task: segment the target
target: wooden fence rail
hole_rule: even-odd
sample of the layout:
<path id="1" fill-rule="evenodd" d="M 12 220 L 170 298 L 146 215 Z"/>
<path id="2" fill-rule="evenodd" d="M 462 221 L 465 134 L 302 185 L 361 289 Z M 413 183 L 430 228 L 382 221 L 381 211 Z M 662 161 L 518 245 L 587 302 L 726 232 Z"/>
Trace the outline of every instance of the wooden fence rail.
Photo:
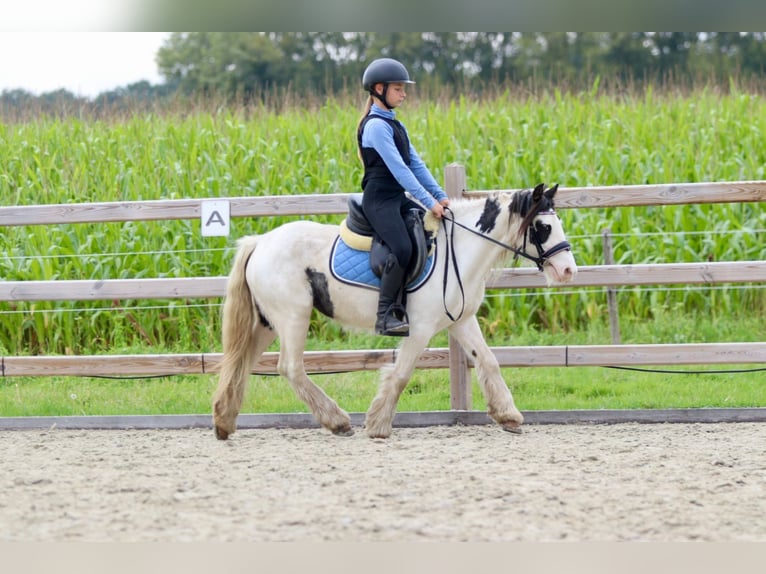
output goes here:
<path id="1" fill-rule="evenodd" d="M 0 301 L 52 301 L 199 298 L 220 298 L 225 294 L 226 276 L 201 278 L 167 278 L 91 280 L 21 281 L 0 282 Z M 561 286 L 550 286 L 567 288 L 595 286 L 626 286 L 682 284 L 705 284 L 766 282 L 766 261 L 730 262 L 582 266 L 578 268 L 578 274 L 571 283 Z M 546 287 L 545 278 L 535 269 L 529 268 L 495 269 L 487 280 L 487 289 L 517 289 Z"/>
<path id="2" fill-rule="evenodd" d="M 766 362 L 766 343 L 712 343 L 708 344 L 517 347 L 492 348 L 502 366 L 617 366 L 687 364 L 738 364 Z M 178 298 L 218 298 L 224 295 L 226 277 L 203 278 L 30 281 L 0 281 L 0 301 L 159 299 Z M 717 182 L 575 188 L 560 188 L 555 201 L 558 208 L 592 208 L 766 201 L 766 181 Z M 214 373 L 221 354 L 11 357 L 0 357 L 0 373 L 4 376 L 134 376 Z M 583 266 L 574 281 L 564 287 L 741 283 L 766 282 L 766 261 Z M 203 199 L 0 207 L 0 226 L 41 225 L 200 218 Z M 292 196 L 271 196 L 228 198 L 231 217 L 296 216 L 346 213 L 347 193 Z M 416 368 L 449 368 L 453 410 L 470 409 L 470 360 L 450 339 L 450 348 L 425 350 Z M 318 373 L 377 369 L 395 359 L 396 350 L 356 350 L 305 353 L 307 371 Z M 544 278 L 533 268 L 495 269 L 488 280 L 488 289 L 517 289 L 546 287 Z M 453 163 L 445 168 L 445 191 L 452 197 L 476 197 L 503 190 L 465 191 L 465 169 Z M 277 353 L 266 353 L 253 369 L 253 373 L 275 374 Z"/>
<path id="3" fill-rule="evenodd" d="M 766 342 L 751 343 L 646 344 L 636 345 L 585 345 L 493 347 L 493 352 L 502 367 L 567 367 L 738 364 L 766 363 Z M 147 354 L 80 356 L 28 356 L 0 357 L 0 373 L 4 376 L 39 376 L 126 377 L 214 374 L 222 358 L 220 353 L 191 354 Z M 308 373 L 325 374 L 378 369 L 394 361 L 397 355 L 397 349 L 379 350 L 308 351 L 303 355 Z M 418 369 L 449 369 L 451 358 L 449 348 L 427 348 L 416 363 Z M 277 375 L 278 352 L 266 352 L 253 368 L 252 374 Z M 473 368 L 473 361 L 468 357 L 467 368 Z"/>
<path id="4" fill-rule="evenodd" d="M 560 187 L 556 197 L 556 208 L 589 208 L 716 203 L 766 202 L 766 181 L 739 181 L 734 182 L 667 184 L 597 187 Z M 198 219 L 201 214 L 201 204 L 206 201 L 221 201 L 222 198 L 166 200 L 25 206 L 0 206 L 0 226 L 42 225 L 182 219 Z M 348 193 L 292 195 L 223 198 L 230 202 L 230 216 L 235 217 L 294 216 L 346 213 Z M 464 185 L 450 191 L 453 196 L 477 197 L 500 190 L 466 191 Z M 449 186 L 449 170 L 462 171 L 462 166 L 449 165 L 447 169 L 445 192 Z"/>

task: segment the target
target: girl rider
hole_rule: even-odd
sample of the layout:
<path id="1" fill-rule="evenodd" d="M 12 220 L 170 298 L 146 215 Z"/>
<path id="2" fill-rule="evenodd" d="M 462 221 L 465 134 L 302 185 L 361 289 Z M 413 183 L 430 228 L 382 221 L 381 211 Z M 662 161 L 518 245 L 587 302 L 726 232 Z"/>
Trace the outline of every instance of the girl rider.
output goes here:
<path id="1" fill-rule="evenodd" d="M 403 64 L 391 58 L 380 58 L 370 63 L 364 71 L 362 82 L 364 90 L 370 94 L 357 129 L 357 139 L 359 154 L 364 166 L 362 206 L 365 214 L 376 233 L 391 250 L 382 273 L 376 324 L 376 333 L 393 336 L 406 336 L 410 333 L 407 315 L 399 301 L 404 288 L 405 273 L 413 250 L 403 217 L 409 210 L 419 206 L 404 193 L 409 192 L 417 201 L 431 211 L 437 218 L 441 218 L 450 200 L 410 143 L 406 128 L 395 118 L 394 109 L 403 103 L 406 97 L 405 84 L 414 84 Z"/>

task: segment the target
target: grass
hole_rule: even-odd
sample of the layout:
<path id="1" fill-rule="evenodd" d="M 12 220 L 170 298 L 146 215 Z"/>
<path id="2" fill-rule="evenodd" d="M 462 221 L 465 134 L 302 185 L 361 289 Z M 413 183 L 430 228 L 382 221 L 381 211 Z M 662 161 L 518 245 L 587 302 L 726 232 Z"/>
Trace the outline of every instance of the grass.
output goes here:
<path id="1" fill-rule="evenodd" d="M 718 407 L 756 407 L 766 405 L 766 372 L 726 374 L 686 374 L 700 367 L 678 367 L 678 374 L 632 372 L 598 367 L 540 368 L 503 368 L 502 372 L 520 410 L 610 409 Z M 78 378 L 11 378 L 0 381 L 0 416 L 44 416 L 208 413 L 216 382 L 213 376 L 186 376 L 126 381 Z M 297 399 L 286 381 L 282 377 L 252 376 L 242 408 L 243 413 L 274 413 L 307 412 L 305 405 Z M 313 380 L 349 412 L 365 412 L 377 389 L 377 372 L 314 375 Z M 450 406 L 448 371 L 442 370 L 421 370 L 416 373 L 400 399 L 398 411 L 448 410 Z M 472 409 L 484 410 L 486 406 L 474 377 L 472 385 Z M 753 369 L 754 365 L 725 365 L 718 369 Z"/>
<path id="2" fill-rule="evenodd" d="M 766 405 L 766 372 L 756 370 L 760 365 L 712 365 L 708 366 L 647 367 L 649 373 L 598 367 L 570 367 L 502 368 L 503 375 L 521 410 L 668 408 L 706 407 L 752 407 Z M 39 416 L 207 413 L 217 381 L 213 375 L 119 380 L 69 377 L 0 379 L 0 416 Z M 763 340 L 766 329 L 760 319 L 751 317 L 729 322 L 714 321 L 706 317 L 665 317 L 659 322 L 625 321 L 623 339 L 625 343 L 742 341 Z M 279 376 L 251 376 L 242 409 L 246 413 L 307 412 L 304 404 L 297 399 L 285 379 Z M 312 379 L 349 412 L 365 412 L 377 389 L 377 371 L 315 375 Z M 417 370 L 401 398 L 398 409 L 402 411 L 448 410 L 450 406 L 448 370 Z M 514 337 L 489 337 L 491 346 L 609 344 L 608 326 L 597 325 L 587 332 L 556 334 L 532 328 Z M 393 345 L 391 338 L 347 334 L 344 345 L 320 339 L 310 341 L 310 350 L 334 348 L 369 348 Z M 472 391 L 473 409 L 484 410 L 486 406 L 473 373 Z M 431 343 L 430 347 L 444 347 L 448 343 L 441 333 Z M 695 373 L 699 371 L 725 371 L 734 369 L 753 370 L 745 373 Z M 672 370 L 676 373 L 664 373 L 657 370 Z"/>

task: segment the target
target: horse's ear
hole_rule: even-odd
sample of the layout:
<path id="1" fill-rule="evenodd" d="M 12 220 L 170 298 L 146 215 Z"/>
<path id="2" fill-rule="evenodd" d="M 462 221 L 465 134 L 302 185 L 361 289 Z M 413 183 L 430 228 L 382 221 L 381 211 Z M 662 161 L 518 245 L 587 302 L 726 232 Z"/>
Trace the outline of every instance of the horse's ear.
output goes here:
<path id="1" fill-rule="evenodd" d="M 536 203 L 540 201 L 543 195 L 544 190 L 545 188 L 545 184 L 543 183 L 539 183 L 534 189 L 532 195 L 532 199 L 534 203 Z"/>
<path id="2" fill-rule="evenodd" d="M 557 191 L 559 184 L 555 184 L 554 186 L 548 189 L 545 193 L 545 197 L 550 200 L 554 200 L 553 199 Z"/>

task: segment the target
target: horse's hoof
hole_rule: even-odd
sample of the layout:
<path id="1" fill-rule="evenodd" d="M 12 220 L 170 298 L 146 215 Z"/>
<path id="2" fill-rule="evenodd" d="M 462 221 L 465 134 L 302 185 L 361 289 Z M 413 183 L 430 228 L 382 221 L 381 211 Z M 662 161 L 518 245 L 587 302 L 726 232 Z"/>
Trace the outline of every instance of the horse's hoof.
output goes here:
<path id="1" fill-rule="evenodd" d="M 332 430 L 332 433 L 337 436 L 349 437 L 354 435 L 354 430 L 349 426 L 347 427 L 343 427 Z"/>
<path id="2" fill-rule="evenodd" d="M 519 426 L 501 425 L 501 428 L 505 431 L 514 434 L 522 434 L 523 432 L 522 428 Z"/>
<path id="3" fill-rule="evenodd" d="M 227 440 L 229 436 L 230 433 L 223 429 L 217 426 L 215 426 L 215 435 L 218 440 Z"/>

